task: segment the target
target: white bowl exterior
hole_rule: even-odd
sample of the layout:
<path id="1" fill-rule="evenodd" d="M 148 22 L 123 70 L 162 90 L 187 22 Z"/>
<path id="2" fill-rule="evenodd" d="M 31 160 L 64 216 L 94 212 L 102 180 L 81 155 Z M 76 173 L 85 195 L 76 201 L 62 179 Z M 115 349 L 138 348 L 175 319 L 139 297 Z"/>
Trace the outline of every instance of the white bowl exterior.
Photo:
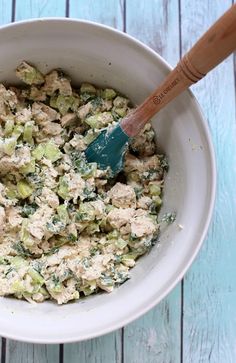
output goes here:
<path id="1" fill-rule="evenodd" d="M 138 317 L 156 304 L 176 285 L 192 262 L 198 251 L 206 234 L 212 212 L 215 192 L 215 182 L 216 178 L 214 156 L 207 126 L 202 116 L 196 101 L 189 91 L 180 96 L 153 119 L 153 125 L 158 137 L 159 146 L 169 156 L 170 168 L 165 185 L 164 205 L 160 213 L 177 211 L 177 221 L 162 233 L 159 244 L 153 247 L 150 253 L 141 259 L 132 271 L 132 278 L 112 293 L 93 296 L 75 303 L 62 306 L 49 302 L 33 305 L 26 302 L 7 298 L 0 298 L 0 335 L 23 341 L 43 343 L 69 342 L 83 340 L 107 333 L 128 323 Z M 91 23 L 64 19 L 41 19 L 32 21 L 23 22 L 1 28 L 0 33 L 0 81 L 17 82 L 13 69 L 24 59 L 37 65 L 44 72 L 56 67 L 60 67 L 68 72 L 74 82 L 89 81 L 101 86 L 112 86 L 128 96 L 137 105 L 156 87 L 169 71 L 169 67 L 158 55 L 136 40 L 112 29 Z M 178 228 L 178 224 L 183 225 L 183 229 Z"/>

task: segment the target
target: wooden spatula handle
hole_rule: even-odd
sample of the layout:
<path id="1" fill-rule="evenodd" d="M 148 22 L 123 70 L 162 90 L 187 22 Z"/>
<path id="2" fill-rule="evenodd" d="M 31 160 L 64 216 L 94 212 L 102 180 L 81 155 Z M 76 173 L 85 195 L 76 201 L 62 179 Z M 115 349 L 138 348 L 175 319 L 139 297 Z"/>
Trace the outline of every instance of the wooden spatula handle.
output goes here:
<path id="1" fill-rule="evenodd" d="M 209 71 L 220 63 L 232 53 L 236 48 L 236 3 L 206 32 L 190 50 L 180 61 L 177 65 L 169 74 L 161 85 L 138 107 L 125 118 L 121 121 L 121 126 L 128 136 L 136 136 L 148 120 L 168 103 L 191 85 L 197 82 L 206 75 Z"/>

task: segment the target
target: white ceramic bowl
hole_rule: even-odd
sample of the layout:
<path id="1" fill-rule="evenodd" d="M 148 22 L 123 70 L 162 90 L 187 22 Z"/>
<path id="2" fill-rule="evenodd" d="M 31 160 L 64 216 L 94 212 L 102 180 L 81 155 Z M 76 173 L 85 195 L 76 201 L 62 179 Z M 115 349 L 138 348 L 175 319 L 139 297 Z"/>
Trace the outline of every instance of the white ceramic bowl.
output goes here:
<path id="1" fill-rule="evenodd" d="M 154 246 L 150 253 L 141 259 L 132 271 L 132 278 L 112 293 L 93 296 L 71 304 L 59 306 L 51 302 L 33 305 L 26 302 L 8 298 L 0 298 L 0 335 L 23 341 L 43 343 L 73 342 L 99 336 L 121 327 L 142 315 L 164 298 L 183 276 L 198 252 L 206 234 L 213 208 L 216 177 L 214 156 L 208 128 L 195 99 L 190 92 L 185 92 L 153 119 L 153 125 L 158 137 L 159 147 L 169 156 L 170 170 L 166 179 L 164 205 L 161 212 L 177 211 L 177 222 L 170 226 L 161 236 L 159 245 Z M 58 66 L 68 72 L 75 83 L 87 81 L 103 86 L 111 86 L 125 94 L 136 104 L 142 102 L 167 74 L 170 68 L 164 60 L 148 47 L 133 38 L 107 27 L 88 22 L 65 19 L 42 19 L 20 22 L 0 28 L 0 80 L 9 83 L 17 83 L 14 70 L 22 60 L 27 60 L 38 66 L 44 73 Z M 184 226 L 183 231 L 178 228 L 178 223 Z"/>

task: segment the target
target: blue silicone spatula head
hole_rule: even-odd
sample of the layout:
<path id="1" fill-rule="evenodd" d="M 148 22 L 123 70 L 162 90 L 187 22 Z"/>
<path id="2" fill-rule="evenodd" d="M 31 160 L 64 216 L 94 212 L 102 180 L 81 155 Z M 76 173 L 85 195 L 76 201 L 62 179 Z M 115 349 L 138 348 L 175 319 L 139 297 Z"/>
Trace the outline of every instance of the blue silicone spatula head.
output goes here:
<path id="1" fill-rule="evenodd" d="M 96 162 L 101 169 L 105 169 L 109 167 L 114 175 L 121 171 L 123 167 L 123 160 L 125 152 L 127 149 L 129 137 L 123 130 L 119 124 L 111 130 L 106 130 L 102 131 L 98 137 L 89 145 L 85 152 L 85 155 L 88 162 Z"/>

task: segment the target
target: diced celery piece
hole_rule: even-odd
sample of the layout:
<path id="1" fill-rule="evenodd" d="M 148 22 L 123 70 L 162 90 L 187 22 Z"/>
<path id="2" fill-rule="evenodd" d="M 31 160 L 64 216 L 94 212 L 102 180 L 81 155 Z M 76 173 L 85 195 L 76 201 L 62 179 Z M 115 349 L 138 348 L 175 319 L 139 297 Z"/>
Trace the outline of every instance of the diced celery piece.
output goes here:
<path id="1" fill-rule="evenodd" d="M 77 111 L 80 104 L 80 100 L 79 96 L 75 93 L 73 93 L 73 102 L 71 106 L 71 110 L 74 112 L 75 112 Z"/>
<path id="2" fill-rule="evenodd" d="M 86 93 L 95 94 L 96 92 L 96 88 L 91 84 L 87 83 L 83 83 L 81 84 L 80 93 Z"/>
<path id="3" fill-rule="evenodd" d="M 45 144 L 39 144 L 32 152 L 32 156 L 37 160 L 41 160 L 43 158 L 45 151 Z"/>
<path id="4" fill-rule="evenodd" d="M 129 242 L 121 238 L 117 238 L 119 239 L 115 241 L 115 244 L 117 248 L 122 249 L 126 247 L 128 243 Z"/>
<path id="5" fill-rule="evenodd" d="M 86 232 L 89 234 L 93 234 L 100 231 L 99 224 L 94 222 L 95 223 L 89 223 L 89 224 L 86 228 Z"/>
<path id="6" fill-rule="evenodd" d="M 99 116 L 97 115 L 92 115 L 85 119 L 85 122 L 92 128 L 96 128 L 98 129 L 102 127 L 101 123 L 99 119 Z"/>
<path id="7" fill-rule="evenodd" d="M 11 265 L 17 270 L 23 267 L 27 267 L 28 266 L 28 262 L 23 258 L 19 256 L 15 256 L 11 258 Z"/>
<path id="8" fill-rule="evenodd" d="M 63 288 L 63 286 L 61 282 L 60 284 L 58 284 L 54 287 L 50 289 L 52 291 L 56 293 L 58 293 L 62 292 Z"/>
<path id="9" fill-rule="evenodd" d="M 4 135 L 6 136 L 10 136 L 12 133 L 14 126 L 14 120 L 10 119 L 6 121 L 4 129 Z"/>
<path id="10" fill-rule="evenodd" d="M 56 108 L 58 108 L 59 112 L 63 115 L 65 115 L 72 106 L 74 101 L 74 100 L 73 96 L 68 96 L 60 95 L 57 97 L 56 104 Z"/>
<path id="11" fill-rule="evenodd" d="M 114 99 L 113 104 L 115 108 L 126 108 L 129 102 L 130 101 L 126 98 L 119 96 L 118 96 Z"/>
<path id="12" fill-rule="evenodd" d="M 24 180 L 20 180 L 17 184 L 17 188 L 18 194 L 21 199 L 25 199 L 30 196 L 33 192 L 34 191 L 32 187 Z"/>
<path id="13" fill-rule="evenodd" d="M 113 99 L 114 97 L 115 99 L 116 93 L 114 90 L 115 89 L 106 88 L 108 89 L 104 89 L 102 92 L 102 98 L 109 100 Z"/>
<path id="14" fill-rule="evenodd" d="M 125 107 L 123 108 L 114 108 L 114 111 L 121 117 L 122 117 L 126 116 L 127 110 Z"/>
<path id="15" fill-rule="evenodd" d="M 55 108 L 57 108 L 57 96 L 51 96 L 50 101 L 50 107 Z"/>
<path id="16" fill-rule="evenodd" d="M 42 294 L 46 299 L 47 297 L 48 299 L 49 295 L 46 289 L 42 287 L 41 287 L 38 292 Z"/>
<path id="17" fill-rule="evenodd" d="M 33 136 L 33 123 L 29 121 L 29 122 L 26 123 L 24 129 L 23 136 L 23 140 L 31 145 L 35 144 L 34 143 Z"/>
<path id="18" fill-rule="evenodd" d="M 155 184 L 149 184 L 149 190 L 151 195 L 155 196 L 159 196 L 161 193 L 161 187 L 159 185 Z"/>
<path id="19" fill-rule="evenodd" d="M 19 197 L 18 194 L 17 190 L 15 186 L 16 185 L 10 184 L 8 186 L 7 184 L 6 190 L 6 194 L 7 198 L 12 199 L 17 199 Z"/>
<path id="20" fill-rule="evenodd" d="M 56 146 L 53 142 L 49 142 L 45 144 L 45 148 L 44 155 L 45 157 L 53 162 L 54 162 L 58 160 L 62 157 L 62 154 L 59 149 L 57 145 Z"/>
<path id="21" fill-rule="evenodd" d="M 67 181 L 65 177 L 60 177 L 59 182 L 59 188 L 57 194 L 65 200 L 68 198 L 69 194 L 69 189 Z"/>
<path id="22" fill-rule="evenodd" d="M 32 234 L 28 234 L 28 239 L 27 237 L 23 243 L 23 245 L 26 249 L 33 246 L 35 242 L 34 241 L 31 235 Z"/>
<path id="23" fill-rule="evenodd" d="M 111 113 L 109 112 L 104 112 L 94 115 L 90 116 L 85 119 L 85 121 L 90 127 L 94 129 L 98 129 L 102 128 L 106 126 L 110 123 L 113 122 L 113 118 Z"/>
<path id="24" fill-rule="evenodd" d="M 73 301 L 74 300 L 78 300 L 80 296 L 79 291 L 75 291 L 72 296 Z"/>
<path id="25" fill-rule="evenodd" d="M 129 267 L 133 267 L 135 264 L 135 258 L 136 260 L 139 255 L 138 253 L 131 253 L 133 252 L 126 254 L 121 256 L 121 260 L 123 264 Z"/>
<path id="26" fill-rule="evenodd" d="M 162 198 L 161 200 L 160 196 L 156 195 L 155 196 L 154 195 L 152 199 L 156 206 L 160 206 L 162 203 Z"/>
<path id="27" fill-rule="evenodd" d="M 87 296 L 91 295 L 94 291 L 89 288 L 91 287 L 83 287 L 79 289 L 81 290 L 80 291 L 84 293 L 85 296 Z"/>
<path id="28" fill-rule="evenodd" d="M 20 167 L 19 171 L 21 172 L 19 173 L 25 174 L 34 173 L 35 171 L 35 161 L 33 158 L 29 163 L 21 167 Z"/>
<path id="29" fill-rule="evenodd" d="M 32 66 L 25 62 L 23 62 L 17 67 L 16 72 L 17 77 L 23 81 L 25 83 L 30 85 L 34 84 L 38 85 L 44 83 L 44 78 L 41 72 L 36 68 Z"/>
<path id="30" fill-rule="evenodd" d="M 87 296 L 91 294 L 95 291 L 97 286 L 96 281 L 97 280 L 90 280 L 89 282 L 88 280 L 88 285 L 84 286 L 82 286 L 78 289 L 81 289 L 79 290 L 83 292 L 85 296 Z"/>
<path id="31" fill-rule="evenodd" d="M 50 106 L 59 110 L 60 113 L 64 116 L 70 109 L 75 112 L 78 109 L 79 105 L 79 96 L 75 94 L 74 95 L 66 96 L 65 95 L 53 96 L 50 99 Z"/>
<path id="32" fill-rule="evenodd" d="M 118 238 L 120 234 L 118 230 L 114 229 L 113 231 L 107 234 L 107 239 L 110 239 L 108 240 L 113 239 L 117 239 Z"/>
<path id="33" fill-rule="evenodd" d="M 90 203 L 89 202 L 85 203 L 80 203 L 80 206 L 78 211 L 76 215 L 76 219 L 79 221 L 93 221 L 95 218 L 95 213 L 94 209 Z"/>
<path id="34" fill-rule="evenodd" d="M 98 135 L 99 134 L 92 129 L 88 130 L 88 131 L 84 137 L 83 140 L 86 145 L 89 145 L 92 141 L 96 140 L 95 139 Z"/>
<path id="35" fill-rule="evenodd" d="M 4 140 L 3 147 L 3 152 L 8 155 L 10 156 L 14 153 L 17 143 L 17 139 L 14 137 L 9 137 L 11 138 L 7 138 Z"/>
<path id="36" fill-rule="evenodd" d="M 109 204 L 107 205 L 106 206 L 106 212 L 107 214 L 112 210 L 116 208 L 112 205 L 110 204 Z"/>
<path id="37" fill-rule="evenodd" d="M 21 125 L 16 125 L 13 130 L 12 135 L 12 137 L 15 137 L 17 139 L 22 135 L 24 131 L 24 127 Z"/>
<path id="38" fill-rule="evenodd" d="M 25 291 L 25 287 L 24 286 L 23 281 L 17 280 L 16 282 L 15 280 L 11 286 L 11 290 L 12 288 L 13 293 L 23 293 Z"/>
<path id="39" fill-rule="evenodd" d="M 63 205 L 59 205 L 56 210 L 57 210 L 58 215 L 61 220 L 66 223 L 68 223 L 69 219 L 69 216 L 66 205 L 62 204 Z"/>
<path id="40" fill-rule="evenodd" d="M 44 284 L 44 279 L 35 269 L 31 268 L 30 268 L 28 272 L 28 273 L 31 277 L 34 283 L 42 285 Z"/>
<path id="41" fill-rule="evenodd" d="M 21 229 L 20 232 L 20 241 L 24 243 L 22 244 L 27 247 L 29 247 L 33 245 L 33 241 L 29 232 L 27 229 L 28 225 L 28 220 L 26 219 L 24 219 L 22 223 Z"/>

